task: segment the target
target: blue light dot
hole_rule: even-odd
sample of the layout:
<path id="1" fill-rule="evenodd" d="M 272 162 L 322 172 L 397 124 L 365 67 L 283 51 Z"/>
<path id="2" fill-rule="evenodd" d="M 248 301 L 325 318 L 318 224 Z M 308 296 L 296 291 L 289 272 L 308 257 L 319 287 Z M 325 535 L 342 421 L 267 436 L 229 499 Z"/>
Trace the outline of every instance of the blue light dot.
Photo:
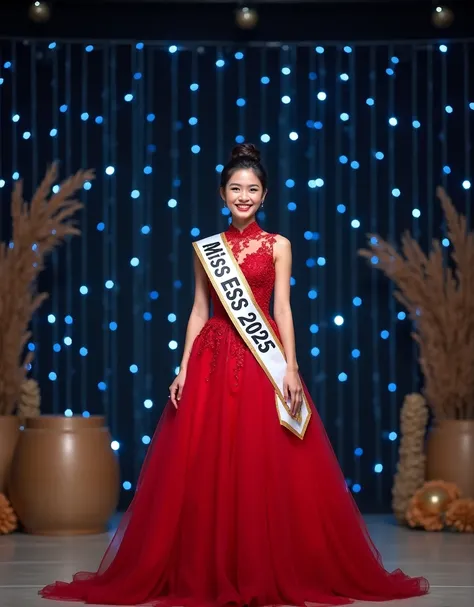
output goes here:
<path id="1" fill-rule="evenodd" d="M 236 101 L 236 105 L 240 107 L 242 107 L 246 105 L 246 100 L 243 98 L 238 98 Z"/>
<path id="2" fill-rule="evenodd" d="M 103 222 L 99 222 L 96 227 L 97 230 L 100 231 L 104 231 L 105 227 L 105 224 Z"/>
<path id="3" fill-rule="evenodd" d="M 98 389 L 101 391 L 106 391 L 107 389 L 107 384 L 104 382 L 102 381 L 98 383 Z"/>
<path id="4" fill-rule="evenodd" d="M 310 332 L 313 334 L 317 334 L 319 331 L 319 326 L 315 324 L 311 324 L 313 325 L 310 325 Z"/>
<path id="5" fill-rule="evenodd" d="M 130 261 L 130 265 L 133 267 L 137 267 L 138 266 L 140 262 L 138 258 L 136 257 L 132 257 Z"/>
<path id="6" fill-rule="evenodd" d="M 168 49 L 169 53 L 173 54 L 177 52 L 178 48 L 176 45 L 171 45 Z"/>
<path id="7" fill-rule="evenodd" d="M 26 140 L 30 139 L 31 137 L 31 132 L 27 131 L 26 130 L 23 134 L 23 139 Z"/>
<path id="8" fill-rule="evenodd" d="M 153 407 L 153 401 L 150 399 L 146 399 L 143 404 L 145 408 L 149 409 Z"/>
<path id="9" fill-rule="evenodd" d="M 72 345 L 72 341 L 71 337 L 67 336 L 63 339 L 63 341 L 66 346 L 70 346 Z"/>
<path id="10" fill-rule="evenodd" d="M 194 226 L 191 230 L 191 236 L 196 237 L 200 235 L 200 231 L 199 228 L 195 227 Z"/>
<path id="11" fill-rule="evenodd" d="M 347 73 L 343 73 L 339 75 L 340 80 L 345 82 L 349 80 L 349 75 Z"/>
<path id="12" fill-rule="evenodd" d="M 7 69 L 9 69 L 13 66 L 12 65 L 11 61 L 6 61 L 4 64 L 4 68 Z"/>
<path id="13" fill-rule="evenodd" d="M 292 202 L 289 202 L 287 206 L 288 210 L 291 211 L 295 211 L 297 207 L 296 203 Z"/>
<path id="14" fill-rule="evenodd" d="M 150 226 L 146 225 L 143 225 L 141 229 L 141 233 L 145 235 L 149 234 L 151 230 Z"/>
<path id="15" fill-rule="evenodd" d="M 469 104 L 469 108 L 472 110 L 474 110 L 474 102 L 470 102 Z"/>
<path id="16" fill-rule="evenodd" d="M 352 302 L 355 307 L 360 307 L 362 304 L 362 300 L 359 296 L 353 298 Z"/>
<path id="17" fill-rule="evenodd" d="M 149 295 L 150 299 L 155 300 L 157 300 L 159 297 L 159 293 L 156 291 L 151 291 Z"/>
<path id="18" fill-rule="evenodd" d="M 448 247 L 450 246 L 450 242 L 448 238 L 443 238 L 442 240 L 442 244 L 444 247 Z"/>
<path id="19" fill-rule="evenodd" d="M 136 189 L 131 192 L 131 198 L 135 199 L 139 198 L 140 194 L 140 192 Z"/>
<path id="20" fill-rule="evenodd" d="M 55 381 L 57 379 L 57 375 L 54 371 L 50 372 L 48 376 L 51 381 Z"/>
<path id="21" fill-rule="evenodd" d="M 389 383 L 388 386 L 388 391 L 393 393 L 394 392 L 396 391 L 397 387 L 395 383 Z"/>
<path id="22" fill-rule="evenodd" d="M 349 114 L 347 113 L 341 113 L 340 115 L 340 119 L 343 121 L 348 121 L 349 119 Z"/>
<path id="23" fill-rule="evenodd" d="M 53 350 L 56 352 L 60 352 L 61 350 L 61 345 L 59 343 L 55 343 L 53 346 Z"/>
<path id="24" fill-rule="evenodd" d="M 290 140 L 294 141 L 298 140 L 298 133 L 293 131 L 294 132 L 290 132 L 289 135 Z"/>
<path id="25" fill-rule="evenodd" d="M 216 66 L 219 68 L 224 67 L 225 63 L 226 62 L 222 59 L 220 59 L 216 61 Z"/>
<path id="26" fill-rule="evenodd" d="M 336 208 L 338 213 L 342 214 L 345 213 L 346 209 L 345 205 L 341 204 L 338 204 Z"/>
<path id="27" fill-rule="evenodd" d="M 391 126 L 395 126 L 399 123 L 398 122 L 397 118 L 393 117 L 392 116 L 389 120 L 390 127 Z"/>
<path id="28" fill-rule="evenodd" d="M 363 455 L 363 449 L 359 447 L 357 447 L 354 451 L 354 456 L 355 454 L 358 458 L 359 457 Z"/>
<path id="29" fill-rule="evenodd" d="M 20 176 L 19 172 L 15 171 L 12 175 L 12 179 L 14 180 L 18 180 Z"/>
<path id="30" fill-rule="evenodd" d="M 339 162 L 342 164 L 346 164 L 348 161 L 348 157 L 344 155 L 341 155 L 339 158 Z"/>
<path id="31" fill-rule="evenodd" d="M 112 450 L 116 451 L 120 449 L 120 443 L 118 441 L 114 440 L 111 442 L 111 446 Z"/>
<path id="32" fill-rule="evenodd" d="M 48 323 L 52 324 L 55 323 L 56 319 L 56 318 L 53 314 L 49 314 L 48 317 Z"/>
<path id="33" fill-rule="evenodd" d="M 359 228 L 360 226 L 361 225 L 359 220 L 357 219 L 355 219 L 351 221 L 351 227 L 355 229 Z"/>
<path id="34" fill-rule="evenodd" d="M 199 153 L 201 148 L 200 147 L 199 145 L 193 145 L 191 148 L 191 150 L 193 154 L 197 154 Z"/>
<path id="35" fill-rule="evenodd" d="M 140 80 L 142 77 L 142 73 L 138 72 L 135 72 L 133 78 L 136 80 Z"/>
<path id="36" fill-rule="evenodd" d="M 295 185 L 295 181 L 292 179 L 287 179 L 285 183 L 286 187 L 289 188 L 293 188 Z"/>
<path id="37" fill-rule="evenodd" d="M 133 365 L 130 365 L 129 369 L 132 374 L 136 374 L 138 371 L 138 366 L 135 364 L 131 364 Z"/>
<path id="38" fill-rule="evenodd" d="M 356 359 L 360 357 L 360 350 L 356 349 L 353 349 L 351 354 L 354 359 Z"/>
<path id="39" fill-rule="evenodd" d="M 174 323 L 176 320 L 177 319 L 176 314 L 172 313 L 171 313 L 169 314 L 168 315 L 168 320 L 170 323 Z"/>
<path id="40" fill-rule="evenodd" d="M 281 102 L 284 104 L 289 104 L 291 102 L 291 98 L 287 95 L 285 95 L 281 98 Z"/>
<path id="41" fill-rule="evenodd" d="M 68 315 L 64 318 L 64 322 L 69 325 L 73 324 L 73 320 L 71 316 L 69 315 Z"/>
<path id="42" fill-rule="evenodd" d="M 113 331 L 117 330 L 118 325 L 117 324 L 116 322 L 112 321 L 109 324 L 109 330 Z"/>
<path id="43" fill-rule="evenodd" d="M 196 117 L 190 117 L 188 121 L 188 123 L 192 126 L 196 125 L 198 122 L 198 118 Z"/>
<path id="44" fill-rule="evenodd" d="M 111 280 L 107 280 L 105 283 L 105 288 L 110 289 L 112 289 L 114 286 L 114 282 Z"/>
<path id="45" fill-rule="evenodd" d="M 131 490 L 132 486 L 132 484 L 128 481 L 124 481 L 122 485 L 123 489 L 127 491 Z"/>
<path id="46" fill-rule="evenodd" d="M 389 331 L 385 330 L 382 330 L 380 334 L 381 338 L 385 340 L 389 338 Z"/>
<path id="47" fill-rule="evenodd" d="M 36 348 L 34 343 L 29 343 L 28 346 L 28 350 L 32 352 L 35 351 Z"/>
<path id="48" fill-rule="evenodd" d="M 384 158 L 384 154 L 381 152 L 379 151 L 375 153 L 375 158 L 378 160 L 382 160 Z"/>
<path id="49" fill-rule="evenodd" d="M 347 381 L 348 377 L 346 373 L 342 372 L 343 373 L 339 373 L 338 378 L 338 379 L 340 382 L 344 382 Z"/>
<path id="50" fill-rule="evenodd" d="M 452 173 L 451 172 L 451 168 L 448 166 L 444 166 L 443 169 L 443 173 L 448 174 Z"/>
<path id="51" fill-rule="evenodd" d="M 96 124 L 102 124 L 103 122 L 103 117 L 101 116 L 97 116 L 95 119 Z"/>
<path id="52" fill-rule="evenodd" d="M 420 128 L 421 124 L 418 120 L 413 120 L 412 124 L 413 128 L 417 129 Z"/>
<path id="53" fill-rule="evenodd" d="M 406 313 L 402 311 L 397 314 L 398 321 L 399 320 L 405 320 L 406 318 Z"/>
<path id="54" fill-rule="evenodd" d="M 82 295 L 86 295 L 88 292 L 88 287 L 84 285 L 82 285 L 79 290 L 81 294 Z"/>
<path id="55" fill-rule="evenodd" d="M 326 259 L 323 257 L 318 257 L 317 261 L 317 265 L 321 267 L 325 266 L 326 264 Z"/>
<path id="56" fill-rule="evenodd" d="M 344 52 L 348 54 L 352 53 L 352 47 L 348 46 L 344 46 Z"/>
<path id="57" fill-rule="evenodd" d="M 290 277 L 290 286 L 294 286 L 296 283 L 296 281 L 294 277 Z"/>
<path id="58" fill-rule="evenodd" d="M 177 342 L 175 340 L 171 340 L 168 345 L 169 349 L 172 350 L 176 350 L 178 346 Z"/>
<path id="59" fill-rule="evenodd" d="M 305 239 L 308 240 L 312 240 L 312 232 L 310 231 L 305 231 L 304 236 Z"/>
<path id="60" fill-rule="evenodd" d="M 168 200 L 168 207 L 173 208 L 175 208 L 177 205 L 177 201 L 175 199 L 172 199 Z"/>
<path id="61" fill-rule="evenodd" d="M 373 98 L 367 98 L 366 100 L 366 104 L 369 106 L 374 106 L 375 102 Z"/>
<path id="62" fill-rule="evenodd" d="M 387 75 L 391 76 L 394 75 L 395 72 L 394 71 L 392 68 L 387 68 L 386 71 Z"/>
<path id="63" fill-rule="evenodd" d="M 14 114 L 12 117 L 12 121 L 15 123 L 19 121 L 20 120 L 20 116 L 18 114 Z"/>
<path id="64" fill-rule="evenodd" d="M 314 124 L 314 128 L 317 130 L 321 130 L 323 127 L 323 123 L 320 121 L 315 121 Z"/>
<path id="65" fill-rule="evenodd" d="M 388 437 L 390 441 L 395 441 L 398 437 L 397 433 L 393 431 L 389 433 Z"/>
<path id="66" fill-rule="evenodd" d="M 143 50 L 144 46 L 144 43 L 142 42 L 137 42 L 135 48 L 138 50 Z"/>
<path id="67" fill-rule="evenodd" d="M 87 112 L 83 112 L 82 114 L 81 112 L 81 120 L 83 121 L 87 121 L 89 117 L 89 114 Z"/>
<path id="68" fill-rule="evenodd" d="M 318 296 L 318 294 L 316 290 L 312 289 L 308 292 L 308 298 L 313 300 L 317 298 Z"/>
<path id="69" fill-rule="evenodd" d="M 133 99 L 133 94 L 129 93 L 124 96 L 124 100 L 127 102 L 131 102 Z"/>
<path id="70" fill-rule="evenodd" d="M 235 53 L 234 56 L 236 60 L 242 60 L 244 58 L 244 54 L 241 52 L 239 51 Z"/>
<path id="71" fill-rule="evenodd" d="M 342 326 L 344 323 L 344 318 L 340 315 L 336 315 L 333 320 L 334 324 L 335 324 L 338 326 Z"/>
<path id="72" fill-rule="evenodd" d="M 197 92 L 195 91 L 199 90 L 199 84 L 196 83 L 192 83 L 190 86 L 190 90 L 194 92 Z"/>
<path id="73" fill-rule="evenodd" d="M 64 416 L 67 417 L 73 417 L 73 411 L 69 408 L 64 411 Z"/>
<path id="74" fill-rule="evenodd" d="M 69 107 L 65 104 L 62 104 L 59 109 L 61 113 L 63 113 L 67 112 L 68 108 Z"/>
<path id="75" fill-rule="evenodd" d="M 412 216 L 415 218 L 419 218 L 421 215 L 421 211 L 418 209 L 413 209 L 412 212 Z"/>
<path id="76" fill-rule="evenodd" d="M 471 187 L 471 182 L 468 180 L 464 180 L 462 184 L 462 187 L 466 190 L 470 189 Z"/>
<path id="77" fill-rule="evenodd" d="M 110 166 L 106 167 L 105 171 L 107 175 L 113 175 L 115 172 L 115 168 L 113 166 Z"/>
<path id="78" fill-rule="evenodd" d="M 50 134 L 51 137 L 56 137 L 58 133 L 58 130 L 56 128 L 52 128 L 54 129 L 51 129 L 49 134 Z"/>
<path id="79" fill-rule="evenodd" d="M 317 95 L 318 100 L 323 101 L 325 101 L 327 99 L 327 95 L 324 91 L 320 91 Z"/>
<path id="80" fill-rule="evenodd" d="M 261 81 L 262 84 L 266 85 L 270 83 L 270 78 L 267 76 L 262 76 L 260 81 Z"/>
<path id="81" fill-rule="evenodd" d="M 321 54 L 325 53 L 324 52 L 324 47 L 320 46 L 317 46 L 315 49 L 316 53 Z"/>
<path id="82" fill-rule="evenodd" d="M 447 52 L 448 48 L 445 44 L 441 44 L 439 47 L 440 52 L 445 53 Z"/>
<path id="83" fill-rule="evenodd" d="M 453 109 L 452 106 L 448 105 L 445 108 L 446 113 L 450 113 L 449 114 L 453 113 Z"/>
<path id="84" fill-rule="evenodd" d="M 379 463 L 376 463 L 374 467 L 374 472 L 377 473 L 381 473 L 383 469 L 383 465 Z"/>
<path id="85" fill-rule="evenodd" d="M 235 141 L 238 143 L 244 143 L 245 139 L 246 138 L 242 135 L 238 135 L 235 137 Z"/>
<path id="86" fill-rule="evenodd" d="M 90 182 L 88 181 L 86 181 L 83 186 L 84 190 L 90 190 L 92 186 Z"/>
<path id="87" fill-rule="evenodd" d="M 359 493 L 361 490 L 361 485 L 357 483 L 355 483 L 352 487 L 352 491 L 355 493 Z"/>
<path id="88" fill-rule="evenodd" d="M 281 70 L 282 74 L 285 75 L 290 75 L 291 73 L 291 69 L 288 67 L 283 67 Z"/>
<path id="89" fill-rule="evenodd" d="M 153 113 L 149 113 L 146 118 L 148 122 L 153 122 L 155 119 L 155 114 Z"/>
<path id="90" fill-rule="evenodd" d="M 315 347 L 313 347 L 310 352 L 311 354 L 311 356 L 315 357 L 319 356 L 320 352 L 319 348 Z"/>
<path id="91" fill-rule="evenodd" d="M 400 197 L 401 193 L 399 189 L 398 188 L 394 188 L 393 190 L 392 188 L 392 195 L 395 197 Z"/>
<path id="92" fill-rule="evenodd" d="M 7 182 L 3 179 L 0 179 L 0 188 L 1 188 L 5 187 L 6 183 Z"/>
<path id="93" fill-rule="evenodd" d="M 351 164 L 351 168 L 355 170 L 359 169 L 360 165 L 359 162 L 355 161 L 352 161 Z"/>
<path id="94" fill-rule="evenodd" d="M 88 352 L 87 348 L 83 347 L 81 347 L 79 351 L 80 355 L 84 357 L 87 356 Z"/>
<path id="95" fill-rule="evenodd" d="M 94 48 L 93 45 L 88 45 L 85 47 L 85 51 L 89 53 L 92 52 Z"/>
<path id="96" fill-rule="evenodd" d="M 152 173 L 153 171 L 152 167 L 150 165 L 146 165 L 143 170 L 144 174 L 148 175 Z"/>
<path id="97" fill-rule="evenodd" d="M 220 164 L 217 164 L 215 168 L 216 172 L 221 173 L 223 171 L 224 165 Z"/>
<path id="98" fill-rule="evenodd" d="M 146 445 L 150 444 L 151 440 L 150 436 L 146 435 L 145 434 L 142 438 L 142 443 Z"/>
<path id="99" fill-rule="evenodd" d="M 52 50 L 56 48 L 57 45 L 56 42 L 52 42 L 48 45 L 48 49 Z"/>

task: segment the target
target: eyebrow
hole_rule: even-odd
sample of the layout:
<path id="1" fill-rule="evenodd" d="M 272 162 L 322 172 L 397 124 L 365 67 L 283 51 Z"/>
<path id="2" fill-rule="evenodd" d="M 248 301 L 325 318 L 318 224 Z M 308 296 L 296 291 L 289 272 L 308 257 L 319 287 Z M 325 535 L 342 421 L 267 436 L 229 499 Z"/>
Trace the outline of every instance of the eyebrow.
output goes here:
<path id="1" fill-rule="evenodd" d="M 233 182 L 229 184 L 229 188 L 231 186 L 237 186 L 241 187 L 241 184 Z M 248 187 L 260 187 L 259 184 L 252 184 Z"/>

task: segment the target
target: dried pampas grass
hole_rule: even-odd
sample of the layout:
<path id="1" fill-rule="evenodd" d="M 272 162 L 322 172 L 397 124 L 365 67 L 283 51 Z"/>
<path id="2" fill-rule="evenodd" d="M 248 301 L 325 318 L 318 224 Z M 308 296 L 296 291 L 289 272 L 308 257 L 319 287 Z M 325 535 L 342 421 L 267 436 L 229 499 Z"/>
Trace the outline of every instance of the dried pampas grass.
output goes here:
<path id="1" fill-rule="evenodd" d="M 54 164 L 47 172 L 42 182 L 35 193 L 30 204 L 23 202 L 22 182 L 16 182 L 12 195 L 11 208 L 13 231 L 11 243 L 0 243 L 0 415 L 12 415 L 18 405 L 22 384 L 26 376 L 27 368 L 33 357 L 31 351 L 24 355 L 24 349 L 31 335 L 28 328 L 33 314 L 47 297 L 47 293 L 37 293 L 36 288 L 37 277 L 43 269 L 46 257 L 69 236 L 81 234 L 72 218 L 83 205 L 72 197 L 86 182 L 94 179 L 94 172 L 90 170 L 78 172 L 61 183 L 59 191 L 51 196 L 51 189 L 57 179 L 57 168 Z"/>
<path id="2" fill-rule="evenodd" d="M 416 327 L 412 335 L 419 346 L 419 360 L 424 376 L 424 394 L 437 420 L 454 419 L 474 419 L 474 233 L 468 231 L 465 217 L 457 212 L 451 200 L 443 188 L 437 188 L 437 195 L 440 200 L 446 220 L 448 237 L 452 246 L 451 253 L 452 264 L 445 264 L 441 246 L 438 240 L 433 240 L 432 249 L 428 256 L 422 251 L 418 243 L 408 232 L 401 239 L 401 252 L 377 235 L 369 235 L 369 248 L 360 250 L 359 254 L 369 260 L 376 256 L 378 260 L 372 267 L 385 273 L 396 285 L 395 297 L 407 310 Z"/>

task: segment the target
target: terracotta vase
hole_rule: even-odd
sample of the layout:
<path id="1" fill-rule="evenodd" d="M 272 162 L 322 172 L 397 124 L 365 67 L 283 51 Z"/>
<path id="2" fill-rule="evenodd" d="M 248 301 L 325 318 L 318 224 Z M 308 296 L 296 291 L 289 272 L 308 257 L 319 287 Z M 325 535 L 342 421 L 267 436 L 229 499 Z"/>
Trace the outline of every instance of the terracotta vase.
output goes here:
<path id="1" fill-rule="evenodd" d="M 464 497 L 474 498 L 474 420 L 446 420 L 440 422 L 433 427 L 429 434 L 426 447 L 427 463 L 426 468 L 427 480 L 442 480 L 455 483 L 460 489 Z"/>
<path id="2" fill-rule="evenodd" d="M 7 493 L 8 491 L 7 483 L 9 476 L 11 464 L 20 433 L 20 422 L 18 416 L 0 416 L 0 493 Z"/>
<path id="3" fill-rule="evenodd" d="M 107 529 L 107 523 L 117 507 L 119 495 L 119 469 L 117 457 L 111 448 L 111 436 L 102 416 L 83 417 L 41 416 L 28 419 L 18 442 L 11 468 L 10 500 L 26 532 L 41 535 L 72 535 L 101 533 Z"/>

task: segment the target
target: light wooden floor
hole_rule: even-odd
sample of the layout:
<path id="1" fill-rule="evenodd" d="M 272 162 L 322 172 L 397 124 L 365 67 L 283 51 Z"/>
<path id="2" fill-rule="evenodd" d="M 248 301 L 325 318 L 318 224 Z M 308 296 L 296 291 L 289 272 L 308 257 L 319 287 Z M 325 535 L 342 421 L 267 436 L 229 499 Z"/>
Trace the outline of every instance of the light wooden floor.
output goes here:
<path id="1" fill-rule="evenodd" d="M 359 607 L 381 605 L 393 607 L 474 607 L 474 534 L 432 533 L 410 531 L 396 526 L 389 517 L 371 516 L 366 518 L 372 536 L 383 556 L 386 568 L 390 570 L 400 567 L 409 574 L 426 576 L 432 586 L 431 594 L 422 598 L 386 603 L 356 603 Z M 17 533 L 0 537 L 0 607 L 70 607 L 75 603 L 50 602 L 38 597 L 37 590 L 55 579 L 68 581 L 76 570 L 95 570 L 108 543 L 109 534 L 74 538 L 35 537 Z"/>

